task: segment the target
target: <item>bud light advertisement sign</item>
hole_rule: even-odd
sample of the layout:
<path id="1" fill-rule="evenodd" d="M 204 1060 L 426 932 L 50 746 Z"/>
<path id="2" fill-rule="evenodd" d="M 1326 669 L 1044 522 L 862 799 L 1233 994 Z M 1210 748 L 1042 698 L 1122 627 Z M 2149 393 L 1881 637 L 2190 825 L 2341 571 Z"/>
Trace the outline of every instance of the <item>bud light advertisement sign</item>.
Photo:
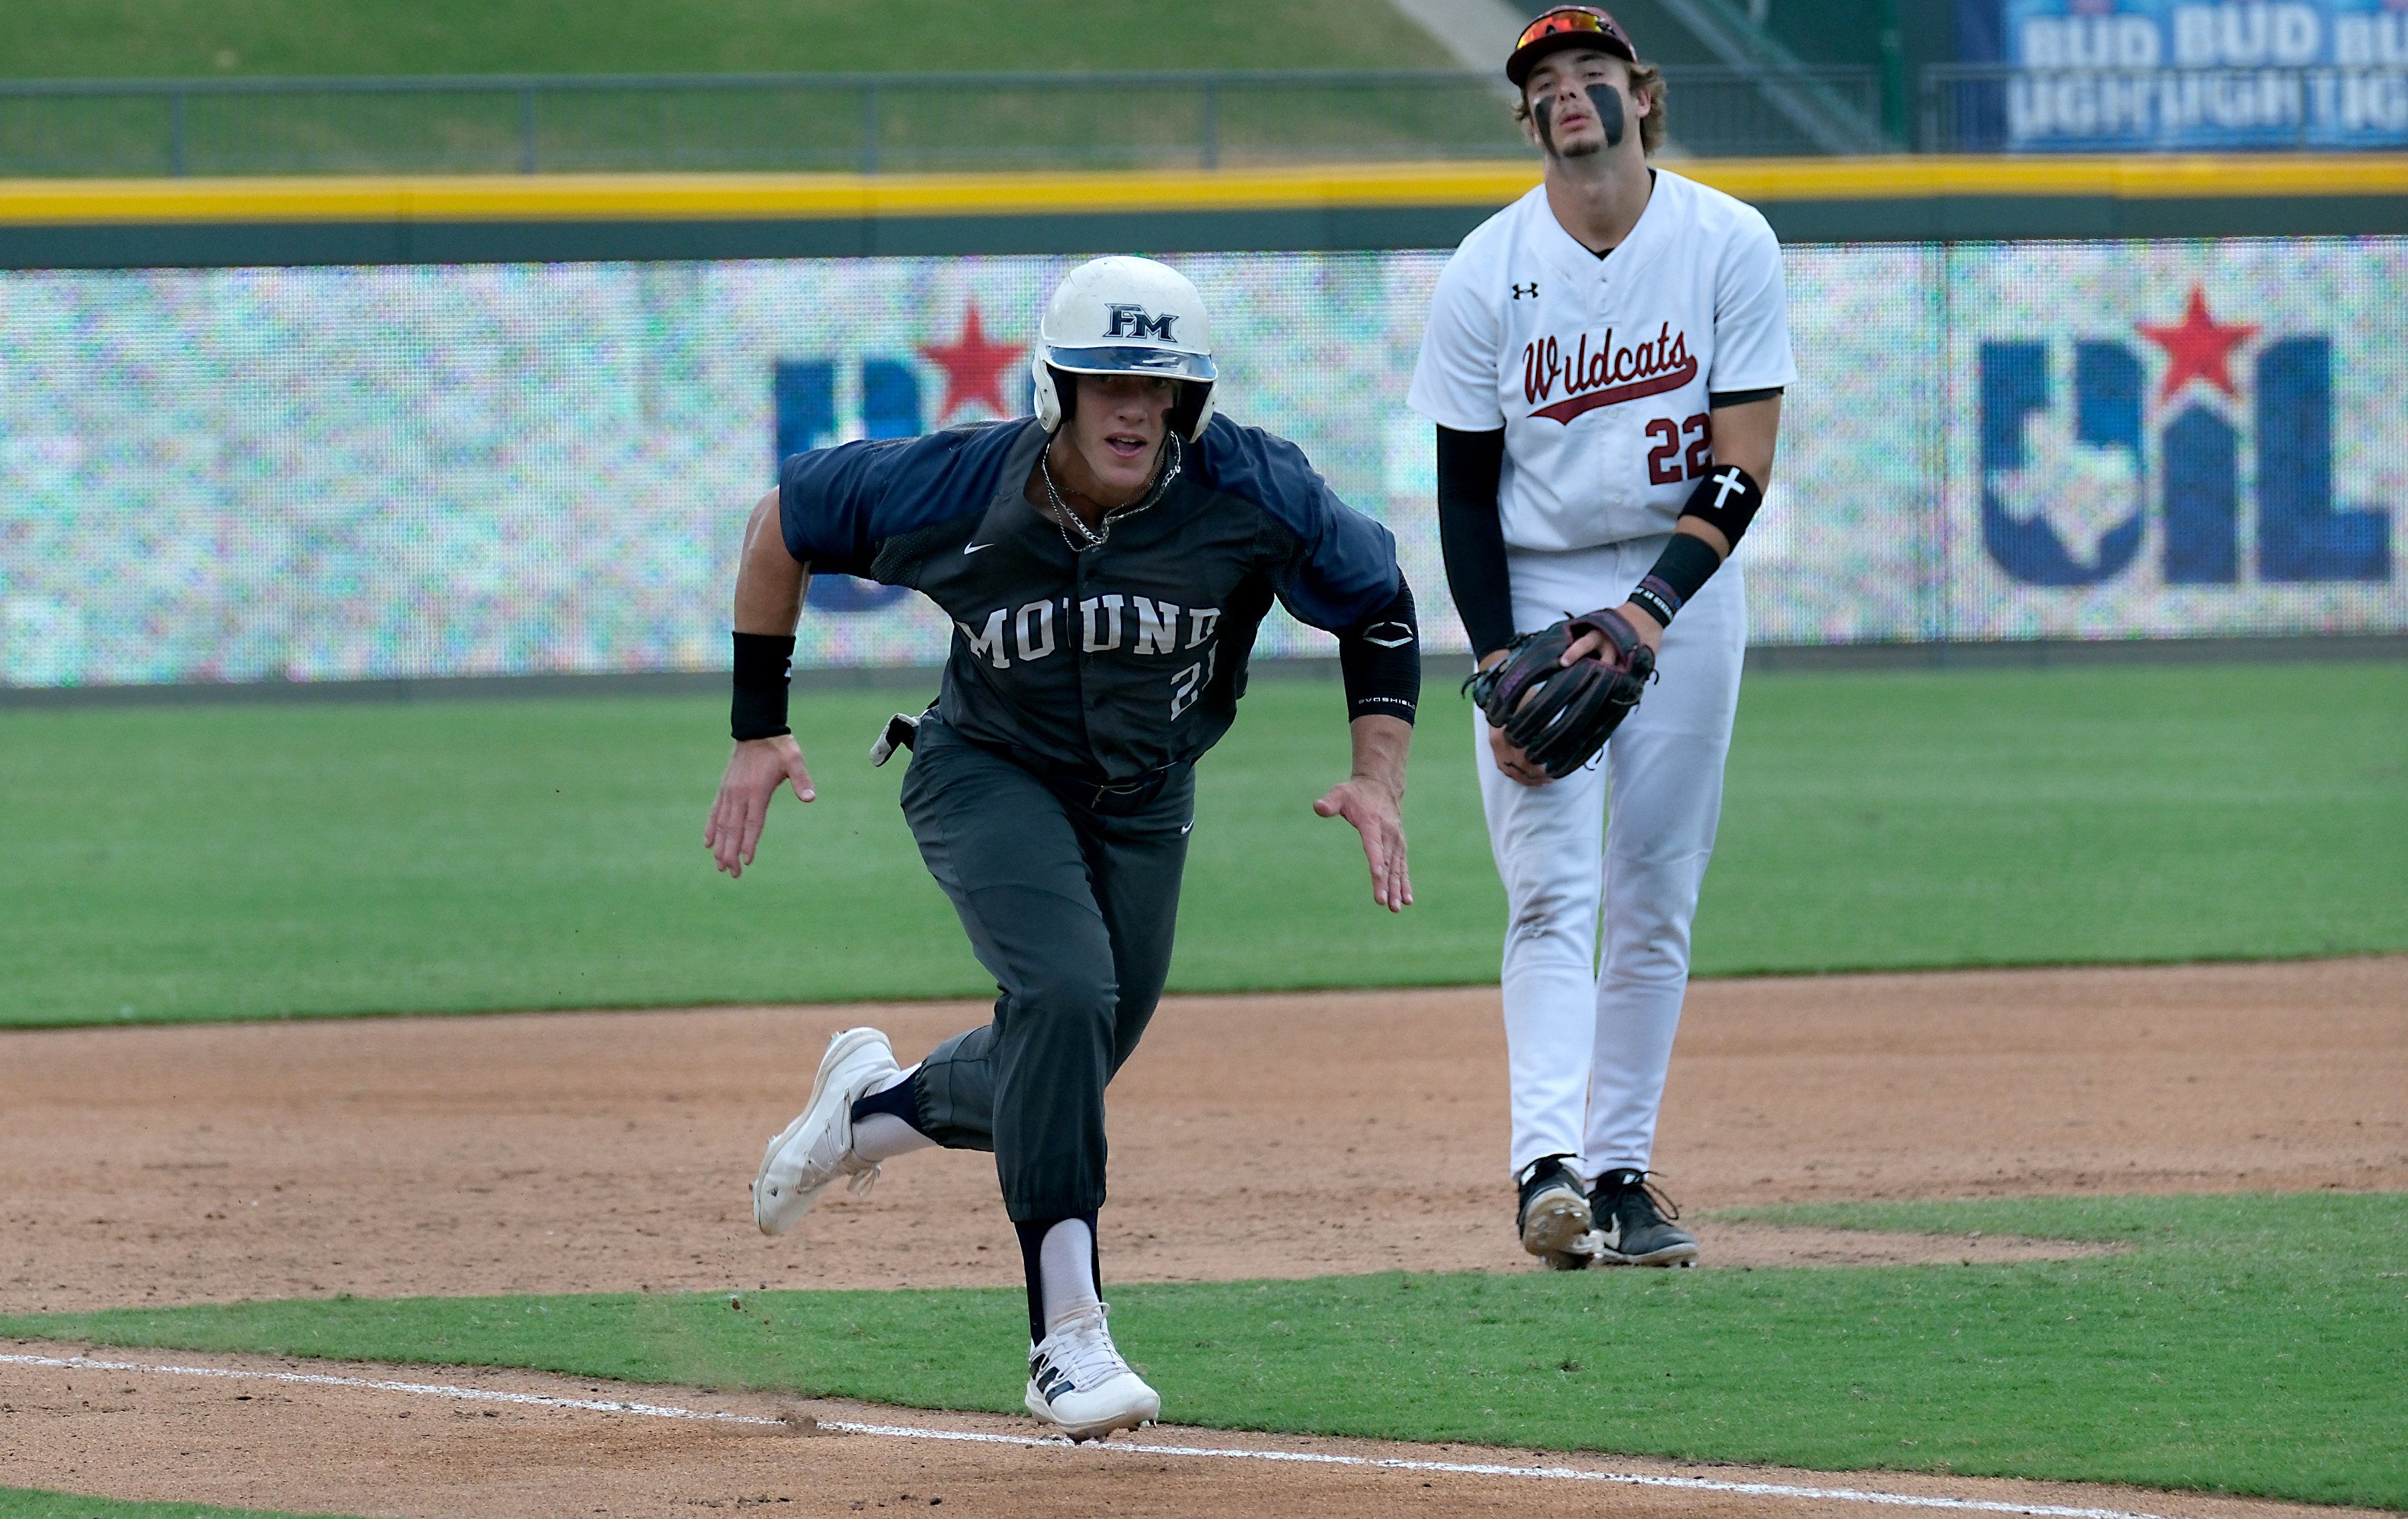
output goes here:
<path id="1" fill-rule="evenodd" d="M 2004 101 L 2009 145 L 2020 150 L 2112 151 L 2395 148 L 2408 143 L 2408 0 L 2004 0 L 1999 39 L 2012 66 Z"/>

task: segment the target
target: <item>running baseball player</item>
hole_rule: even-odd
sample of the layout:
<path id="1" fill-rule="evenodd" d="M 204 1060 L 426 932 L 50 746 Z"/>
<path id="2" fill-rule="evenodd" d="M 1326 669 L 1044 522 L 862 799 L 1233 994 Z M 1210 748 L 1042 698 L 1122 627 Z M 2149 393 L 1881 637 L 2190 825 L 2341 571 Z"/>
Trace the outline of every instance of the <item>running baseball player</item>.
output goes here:
<path id="1" fill-rule="evenodd" d="M 991 1023 L 949 1039 L 905 1069 L 880 1030 L 855 1027 L 833 1038 L 802 1113 L 768 1145 L 753 1185 L 754 1221 L 766 1234 L 789 1231 L 837 1180 L 865 1191 L 884 1161 L 929 1146 L 991 1151 L 1026 1268 L 1030 1348 L 1025 1406 L 1078 1440 L 1154 1420 L 1161 1399 L 1116 1352 L 1099 1295 L 1096 1221 L 1106 1197 L 1105 1087 L 1137 1046 L 1166 981 L 1199 758 L 1232 724 L 1256 629 L 1275 597 L 1300 620 L 1337 634 L 1353 742 L 1353 772 L 1314 805 L 1359 830 L 1377 904 L 1398 911 L 1412 900 L 1398 809 L 1420 679 L 1415 608 L 1386 530 L 1340 503 L 1294 444 L 1212 414 L 1215 370 L 1204 304 L 1186 278 L 1153 261 L 1115 256 L 1071 271 L 1050 301 L 1032 362 L 1037 417 L 957 427 L 916 439 L 847 444 L 791 457 L 748 526 L 735 595 L 733 752 L 705 835 L 720 867 L 735 877 L 752 861 L 769 801 L 782 783 L 808 803 L 814 788 L 785 717 L 792 636 L 811 570 L 836 570 L 924 592 L 955 624 L 938 701 L 916 719 L 897 716 L 871 756 L 911 748 L 900 801 L 924 858 L 999 989 Z"/>
<path id="2" fill-rule="evenodd" d="M 1734 199 L 1647 162 L 1664 137 L 1664 84 L 1610 14 L 1586 6 L 1549 9 L 1523 32 L 1505 66 L 1526 133 L 1543 155 L 1543 183 L 1466 237 L 1439 279 L 1409 401 L 1436 424 L 1440 517 L 1447 577 L 1483 672 L 1474 737 L 1485 818 L 1511 910 L 1502 964 L 1518 1230 L 1525 1248 L 1555 1267 L 1689 1264 L 1698 1245 L 1649 1178 L 1655 1128 L 1688 972 L 1691 921 L 1714 837 L 1747 630 L 1741 568 L 1728 562 L 1770 481 L 1784 389 L 1794 380 L 1779 246 L 1761 214 Z M 1566 748 L 1566 724 L 1589 737 Z"/>

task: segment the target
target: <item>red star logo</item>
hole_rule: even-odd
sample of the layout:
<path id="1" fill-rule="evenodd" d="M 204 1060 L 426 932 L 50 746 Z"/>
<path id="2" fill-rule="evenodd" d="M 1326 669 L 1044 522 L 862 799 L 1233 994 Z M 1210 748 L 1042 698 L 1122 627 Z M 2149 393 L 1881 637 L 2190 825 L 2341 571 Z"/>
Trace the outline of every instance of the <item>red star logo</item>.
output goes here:
<path id="1" fill-rule="evenodd" d="M 935 418 L 940 424 L 964 406 L 975 402 L 998 418 L 1012 414 L 1001 394 L 1001 380 L 1026 351 L 1022 347 L 989 342 L 983 332 L 978 308 L 973 301 L 967 309 L 961 335 L 953 344 L 924 347 L 919 352 L 947 372 L 946 394 Z"/>
<path id="2" fill-rule="evenodd" d="M 2238 396 L 2228 367 L 2230 350 L 2253 336 L 2259 328 L 2250 324 L 2217 325 L 2209 314 L 2202 288 L 2195 284 L 2182 322 L 2171 325 L 2137 324 L 2137 331 L 2165 350 L 2169 363 L 2158 398 L 2161 405 L 2193 378 L 2200 378 L 2229 396 Z"/>

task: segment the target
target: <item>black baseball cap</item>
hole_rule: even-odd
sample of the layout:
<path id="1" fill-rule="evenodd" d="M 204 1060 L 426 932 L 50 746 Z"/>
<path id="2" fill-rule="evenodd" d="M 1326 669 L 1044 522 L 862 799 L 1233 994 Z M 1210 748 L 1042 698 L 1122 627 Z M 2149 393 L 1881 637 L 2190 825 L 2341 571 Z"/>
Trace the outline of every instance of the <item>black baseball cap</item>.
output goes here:
<path id="1" fill-rule="evenodd" d="M 1570 48 L 1584 48 L 1614 55 L 1633 64 L 1640 61 L 1634 46 L 1622 27 L 1609 13 L 1598 7 L 1575 5 L 1555 7 L 1536 18 L 1521 34 L 1505 67 L 1507 79 L 1518 88 L 1524 85 L 1532 67 L 1545 54 Z"/>

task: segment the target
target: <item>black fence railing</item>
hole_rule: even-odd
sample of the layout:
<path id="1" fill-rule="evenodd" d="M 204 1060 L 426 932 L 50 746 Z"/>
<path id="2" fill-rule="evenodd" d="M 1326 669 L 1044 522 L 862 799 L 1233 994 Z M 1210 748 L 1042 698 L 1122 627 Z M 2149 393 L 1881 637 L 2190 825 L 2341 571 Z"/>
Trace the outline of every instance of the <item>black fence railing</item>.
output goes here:
<path id="1" fill-rule="evenodd" d="M 1923 72 L 1918 145 L 1926 152 L 2400 150 L 2408 147 L 2408 67 L 2398 65 L 2184 68 L 2025 68 L 2003 64 L 1939 64 Z"/>
<path id="2" fill-rule="evenodd" d="M 0 81 L 0 178 L 640 171 L 910 171 L 1245 165 L 1323 161 L 1512 157 L 1527 151 L 1503 83 L 1489 74 L 1454 71 L 1266 70 L 915 75 L 500 76 L 344 79 Z M 1669 120 L 1677 145 L 1698 156 L 1772 156 L 1830 152 L 1832 138 L 1799 106 L 1799 92 L 1877 119 L 1880 83 L 1873 69 L 1794 70 L 1775 79 L 1754 70 L 1668 67 Z"/>

